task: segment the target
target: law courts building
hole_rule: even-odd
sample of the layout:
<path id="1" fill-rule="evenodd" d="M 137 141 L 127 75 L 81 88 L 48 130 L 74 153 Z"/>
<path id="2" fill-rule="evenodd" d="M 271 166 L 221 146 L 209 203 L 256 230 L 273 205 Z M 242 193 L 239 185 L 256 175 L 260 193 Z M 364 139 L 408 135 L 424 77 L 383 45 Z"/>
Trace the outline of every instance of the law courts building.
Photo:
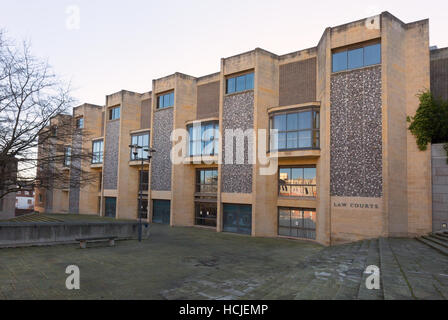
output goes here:
<path id="1" fill-rule="evenodd" d="M 221 69 L 216 73 L 198 77 L 177 73 L 152 81 L 152 91 L 141 94 L 124 90 L 107 96 L 105 106 L 86 104 L 74 108 L 73 121 L 77 127 L 91 134 L 73 142 L 93 152 L 92 160 L 66 166 L 80 165 L 99 176 L 98 182 L 78 188 L 63 190 L 65 202 L 50 201 L 55 190 L 36 189 L 36 207 L 43 212 L 66 212 L 135 219 L 138 215 L 140 184 L 144 191 L 142 203 L 146 220 L 176 226 L 194 226 L 210 228 L 219 232 L 232 232 L 264 237 L 285 237 L 314 240 L 325 245 L 383 236 L 415 236 L 433 231 L 431 159 L 431 150 L 419 151 L 414 138 L 407 129 L 406 116 L 414 116 L 419 104 L 417 93 L 434 86 L 431 82 L 431 56 L 438 57 L 442 62 L 433 65 L 445 76 L 436 77 L 438 94 L 447 96 L 448 51 L 444 49 L 429 50 L 429 20 L 405 23 L 385 11 L 380 15 L 325 29 L 316 47 L 278 55 L 259 48 L 221 60 Z M 246 151 L 244 164 L 227 164 L 217 159 L 224 159 L 226 129 L 277 129 L 276 140 L 268 136 L 266 157 L 278 154 L 276 173 L 261 174 L 261 162 L 249 163 Z M 181 163 L 171 163 L 170 152 L 176 143 L 169 138 L 175 128 L 189 131 L 188 152 Z M 132 144 L 156 149 L 149 164 L 146 160 L 140 179 L 141 159 L 148 155 L 142 148 L 136 156 L 129 149 Z"/>

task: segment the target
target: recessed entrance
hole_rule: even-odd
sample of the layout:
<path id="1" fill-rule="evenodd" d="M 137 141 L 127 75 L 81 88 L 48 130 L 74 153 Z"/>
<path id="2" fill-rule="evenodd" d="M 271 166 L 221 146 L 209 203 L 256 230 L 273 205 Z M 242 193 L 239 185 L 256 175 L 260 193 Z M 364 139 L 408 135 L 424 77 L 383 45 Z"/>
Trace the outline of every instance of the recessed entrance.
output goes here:
<path id="1" fill-rule="evenodd" d="M 153 213 L 152 222 L 157 223 L 166 224 L 170 224 L 170 200 L 153 200 Z"/>
<path id="2" fill-rule="evenodd" d="M 237 233 L 247 234 L 251 234 L 252 218 L 252 210 L 251 205 L 235 204 L 223 204 L 223 231 Z"/>

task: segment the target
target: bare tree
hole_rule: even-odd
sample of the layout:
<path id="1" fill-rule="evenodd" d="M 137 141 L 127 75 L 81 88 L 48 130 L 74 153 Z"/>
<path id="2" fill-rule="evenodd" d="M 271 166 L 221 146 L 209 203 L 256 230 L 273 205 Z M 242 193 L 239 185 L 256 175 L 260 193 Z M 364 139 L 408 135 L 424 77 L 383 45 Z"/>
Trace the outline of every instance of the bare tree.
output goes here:
<path id="1" fill-rule="evenodd" d="M 89 183 L 96 177 L 84 171 L 80 165 L 72 165 L 83 159 L 91 159 L 91 154 L 78 146 L 71 146 L 73 141 L 77 141 L 90 133 L 76 128 L 70 115 L 72 105 L 74 101 L 70 94 L 70 88 L 54 74 L 48 63 L 35 57 L 31 54 L 29 44 L 25 42 L 19 46 L 4 37 L 4 32 L 0 32 L 0 174 L 0 199 L 9 193 L 32 187 L 49 188 L 67 188 L 79 186 L 84 183 Z M 63 150 L 70 145 L 70 155 Z M 70 179 L 70 175 L 74 175 L 80 179 Z M 67 175 L 67 166 L 71 172 Z"/>

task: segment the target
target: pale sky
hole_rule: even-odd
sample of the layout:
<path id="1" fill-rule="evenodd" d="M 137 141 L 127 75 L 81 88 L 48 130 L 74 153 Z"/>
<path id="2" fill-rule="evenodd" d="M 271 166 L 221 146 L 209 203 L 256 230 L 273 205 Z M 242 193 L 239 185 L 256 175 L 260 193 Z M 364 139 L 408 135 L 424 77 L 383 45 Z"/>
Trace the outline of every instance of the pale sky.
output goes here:
<path id="1" fill-rule="evenodd" d="M 124 89 L 141 93 L 151 90 L 152 80 L 177 72 L 200 76 L 219 71 L 220 59 L 260 47 L 276 54 L 282 54 L 316 46 L 325 28 L 342 24 L 388 11 L 403 21 L 408 22 L 430 18 L 430 44 L 440 47 L 448 47 L 448 1 L 381 0 L 377 1 L 303 1 L 271 0 L 179 1 L 111 1 L 41 0 L 37 1 L 11 0 L 0 0 L 0 29 L 5 29 L 9 37 L 19 40 L 31 40 L 33 54 L 48 60 L 58 74 L 71 81 L 74 96 L 80 104 L 86 102 L 104 105 L 106 95 Z M 70 5 L 79 9 L 79 26 L 71 14 Z"/>

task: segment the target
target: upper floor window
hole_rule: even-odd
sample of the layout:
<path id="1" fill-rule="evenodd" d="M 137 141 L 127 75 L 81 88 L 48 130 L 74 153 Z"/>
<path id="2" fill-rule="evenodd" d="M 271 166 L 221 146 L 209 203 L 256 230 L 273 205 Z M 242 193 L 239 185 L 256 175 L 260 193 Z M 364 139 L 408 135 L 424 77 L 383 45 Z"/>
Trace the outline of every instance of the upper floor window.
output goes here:
<path id="1" fill-rule="evenodd" d="M 76 127 L 77 129 L 81 129 L 84 128 L 84 119 L 81 117 L 80 117 L 76 119 Z"/>
<path id="2" fill-rule="evenodd" d="M 218 145 L 219 125 L 218 121 L 211 121 L 213 122 L 198 123 L 192 124 L 187 127 L 189 135 L 188 156 L 199 156 L 204 155 L 209 156 L 218 154 Z"/>
<path id="3" fill-rule="evenodd" d="M 295 166 L 293 167 L 284 167 L 280 168 L 279 173 L 279 196 L 304 197 L 317 197 L 316 178 L 316 166 Z"/>
<path id="4" fill-rule="evenodd" d="M 277 135 L 272 135 L 270 139 L 270 149 L 274 151 L 301 149 L 315 149 L 319 148 L 319 111 L 315 109 L 308 109 L 301 111 L 293 111 L 277 113 L 270 117 L 270 128 L 278 130 Z"/>
<path id="5" fill-rule="evenodd" d="M 170 92 L 170 93 L 163 94 L 158 96 L 157 101 L 157 108 L 159 109 L 174 106 L 174 92 Z"/>
<path id="6" fill-rule="evenodd" d="M 233 93 L 248 90 L 250 90 L 254 88 L 254 72 L 246 74 L 227 78 L 226 83 L 226 94 Z"/>
<path id="7" fill-rule="evenodd" d="M 336 72 L 354 69 L 377 64 L 381 64 L 381 44 L 377 43 L 379 44 L 370 45 L 359 48 L 354 49 L 346 50 L 339 52 L 333 53 L 332 58 L 332 71 Z"/>
<path id="8" fill-rule="evenodd" d="M 64 166 L 69 167 L 71 162 L 71 148 L 72 147 L 68 146 L 64 148 L 64 160 L 63 162 Z"/>
<path id="9" fill-rule="evenodd" d="M 92 142 L 92 163 L 95 164 L 103 163 L 103 140 L 97 140 Z"/>
<path id="10" fill-rule="evenodd" d="M 120 118 L 120 107 L 118 106 L 119 107 L 114 107 L 109 109 L 109 120 L 115 120 Z"/>
<path id="11" fill-rule="evenodd" d="M 142 147 L 137 149 L 137 154 L 132 153 L 132 149 L 131 152 L 131 160 L 136 160 L 147 159 L 148 155 L 148 151 L 144 150 L 149 148 L 149 132 L 144 132 L 146 133 L 133 134 L 131 137 L 131 145 L 136 145 L 140 147 Z"/>

